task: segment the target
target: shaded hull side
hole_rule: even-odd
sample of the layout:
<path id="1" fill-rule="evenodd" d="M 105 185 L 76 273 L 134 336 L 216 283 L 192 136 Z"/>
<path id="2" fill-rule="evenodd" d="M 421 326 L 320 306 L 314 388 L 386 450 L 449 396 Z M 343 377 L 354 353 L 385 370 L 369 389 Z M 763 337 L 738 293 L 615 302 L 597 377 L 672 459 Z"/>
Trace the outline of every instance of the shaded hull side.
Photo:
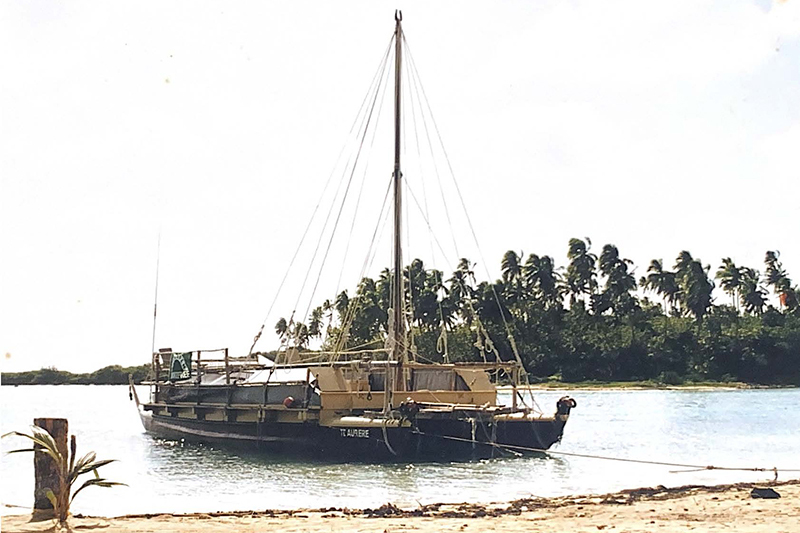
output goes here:
<path id="1" fill-rule="evenodd" d="M 315 421 L 300 423 L 274 422 L 237 422 L 200 420 L 161 415 L 145 411 L 140 413 L 144 427 L 150 433 L 170 439 L 182 439 L 273 453 L 336 460 L 381 461 L 438 460 L 463 460 L 511 455 L 527 452 L 521 448 L 545 450 L 561 438 L 567 417 L 546 418 L 530 420 L 504 420 L 485 423 L 467 419 L 450 419 L 416 420 L 414 424 L 401 427 L 333 427 L 321 426 Z M 504 450 L 503 445 L 512 447 Z"/>

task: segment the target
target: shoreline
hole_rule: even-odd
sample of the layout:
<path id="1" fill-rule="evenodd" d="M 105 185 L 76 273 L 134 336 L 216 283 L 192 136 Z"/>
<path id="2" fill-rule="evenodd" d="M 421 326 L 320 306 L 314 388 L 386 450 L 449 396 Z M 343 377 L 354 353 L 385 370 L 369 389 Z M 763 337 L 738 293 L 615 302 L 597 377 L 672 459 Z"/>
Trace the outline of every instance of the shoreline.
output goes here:
<path id="1" fill-rule="evenodd" d="M 268 530 L 321 532 L 326 531 L 404 532 L 465 531 L 497 530 L 518 533 L 525 531 L 594 531 L 610 529 L 630 531 L 685 531 L 690 528 L 705 531 L 729 530 L 732 523 L 741 532 L 792 531 L 800 521 L 800 478 L 786 481 L 716 485 L 691 485 L 669 488 L 663 486 L 630 489 L 604 494 L 542 498 L 536 497 L 487 504 L 445 503 L 422 505 L 413 509 L 402 509 L 388 502 L 377 509 L 358 509 L 336 508 L 195 513 L 182 514 L 152 513 L 105 517 L 74 515 L 69 522 L 73 529 L 103 529 L 107 531 L 138 532 L 148 531 L 205 532 L 261 531 Z M 2 530 L 23 533 L 52 531 L 52 521 L 29 522 L 30 515 L 7 515 L 2 518 Z M 781 495 L 781 499 L 753 499 L 750 492 L 757 487 L 771 487 Z"/>

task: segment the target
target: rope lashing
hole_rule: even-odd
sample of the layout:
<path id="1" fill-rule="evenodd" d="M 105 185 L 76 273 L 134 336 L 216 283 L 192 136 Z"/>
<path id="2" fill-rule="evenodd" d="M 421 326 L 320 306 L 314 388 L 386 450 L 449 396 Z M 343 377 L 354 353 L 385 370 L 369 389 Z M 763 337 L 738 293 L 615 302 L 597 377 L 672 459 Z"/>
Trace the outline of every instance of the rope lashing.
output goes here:
<path id="1" fill-rule="evenodd" d="M 447 333 L 446 329 L 443 325 L 440 335 L 437 339 L 436 345 L 436 349 L 437 353 L 442 354 L 444 362 L 449 362 L 448 344 Z"/>
<path id="2" fill-rule="evenodd" d="M 387 449 L 392 455 L 397 456 L 397 453 L 389 443 L 387 427 L 388 419 L 384 419 L 382 426 L 382 430 L 383 440 L 385 445 Z"/>
<path id="3" fill-rule="evenodd" d="M 521 363 L 521 358 L 519 353 L 515 339 L 513 335 L 510 331 L 508 331 L 507 338 L 509 342 L 516 360 Z"/>

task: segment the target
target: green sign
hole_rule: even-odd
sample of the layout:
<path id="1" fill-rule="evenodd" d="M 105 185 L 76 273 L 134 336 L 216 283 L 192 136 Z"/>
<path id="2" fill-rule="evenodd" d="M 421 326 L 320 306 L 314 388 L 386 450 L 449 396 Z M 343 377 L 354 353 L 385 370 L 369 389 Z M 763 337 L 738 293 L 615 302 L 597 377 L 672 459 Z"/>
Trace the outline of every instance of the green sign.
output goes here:
<path id="1" fill-rule="evenodd" d="M 187 379 L 191 378 L 191 352 L 176 354 L 172 355 L 170 370 L 170 380 L 175 381 Z"/>

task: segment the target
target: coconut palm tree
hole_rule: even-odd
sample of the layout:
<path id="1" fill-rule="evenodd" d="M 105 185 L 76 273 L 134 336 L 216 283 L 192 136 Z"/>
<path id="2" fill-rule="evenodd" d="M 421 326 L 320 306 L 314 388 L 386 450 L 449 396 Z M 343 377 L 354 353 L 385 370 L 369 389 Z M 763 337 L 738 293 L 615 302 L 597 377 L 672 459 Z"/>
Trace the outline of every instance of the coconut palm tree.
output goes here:
<path id="1" fill-rule="evenodd" d="M 344 322 L 347 311 L 350 303 L 350 299 L 348 295 L 346 290 L 344 290 L 338 294 L 335 300 L 334 305 L 334 309 L 336 310 L 339 317 L 340 325 Z"/>
<path id="2" fill-rule="evenodd" d="M 559 307 L 561 306 L 562 291 L 564 287 L 560 273 L 556 270 L 554 262 L 552 258 L 546 255 L 540 257 L 535 254 L 530 254 L 523 267 L 525 285 L 529 291 L 535 292 L 536 297 L 541 299 L 547 309 Z"/>
<path id="3" fill-rule="evenodd" d="M 321 309 L 324 315 L 327 320 L 327 325 L 325 329 L 325 335 L 329 334 L 332 325 L 333 319 L 334 307 L 330 300 L 331 299 L 326 299 L 321 306 Z"/>
<path id="4" fill-rule="evenodd" d="M 570 262 L 567 268 L 567 272 L 566 279 L 568 291 L 570 292 L 570 302 L 572 306 L 582 295 L 589 296 L 593 295 L 597 287 L 595 268 L 595 264 L 597 259 L 596 255 L 589 252 L 591 242 L 587 237 L 585 241 L 575 238 L 569 240 L 568 251 L 568 258 Z"/>
<path id="5" fill-rule="evenodd" d="M 322 334 L 323 308 L 322 305 L 313 309 L 309 323 L 308 330 L 308 335 L 311 337 L 320 337 Z"/>
<path id="6" fill-rule="evenodd" d="M 424 267 L 424 263 L 419 259 L 414 259 L 404 270 L 404 275 L 405 281 L 404 288 L 406 292 L 405 297 L 407 302 L 410 302 L 410 321 L 421 326 L 423 318 L 428 310 L 423 302 L 424 299 L 429 306 L 430 302 L 427 287 L 427 273 Z"/>
<path id="7" fill-rule="evenodd" d="M 685 315 L 690 313 L 686 305 L 686 289 L 691 270 L 691 266 L 694 260 L 690 253 L 684 250 L 680 252 L 673 267 L 674 268 L 676 283 L 678 290 L 676 297 L 678 303 L 678 307 L 681 314 Z"/>
<path id="8" fill-rule="evenodd" d="M 524 279 L 523 276 L 522 253 L 518 254 L 512 250 L 508 250 L 504 255 L 501 262 L 501 267 L 503 286 L 503 294 L 511 304 L 517 302 L 523 298 L 525 294 L 523 286 Z"/>
<path id="9" fill-rule="evenodd" d="M 379 305 L 386 314 L 392 306 L 392 271 L 388 268 L 384 268 L 381 272 L 376 283 L 376 289 L 378 296 L 378 301 Z"/>
<path id="10" fill-rule="evenodd" d="M 681 284 L 687 275 L 688 276 L 691 269 L 691 265 L 694 261 L 694 259 L 689 252 L 685 250 L 680 252 L 677 258 L 674 267 L 676 274 L 677 279 Z"/>
<path id="11" fill-rule="evenodd" d="M 449 291 L 449 299 L 452 307 L 461 319 L 469 323 L 472 319 L 470 308 L 470 304 L 474 298 L 475 294 L 474 283 L 475 283 L 474 264 L 465 258 L 461 258 L 456 269 L 448 281 Z"/>
<path id="12" fill-rule="evenodd" d="M 766 283 L 771 286 L 776 287 L 786 275 L 785 271 L 783 269 L 781 264 L 778 259 L 780 255 L 780 251 L 767 251 L 765 255 L 765 267 L 766 265 L 765 275 Z"/>
<path id="13" fill-rule="evenodd" d="M 682 308 L 685 312 L 694 316 L 698 321 L 702 320 L 712 303 L 712 292 L 715 285 L 708 279 L 708 272 L 711 266 L 703 266 L 699 260 L 694 259 L 688 251 L 681 251 L 676 261 L 675 268 L 677 284 L 679 288 L 679 296 Z"/>
<path id="14" fill-rule="evenodd" d="M 767 290 L 762 286 L 760 275 L 758 271 L 751 268 L 743 267 L 741 270 L 741 281 L 740 285 L 741 295 L 741 301 L 746 312 L 761 315 L 767 303 Z"/>
<path id="15" fill-rule="evenodd" d="M 734 308 L 738 310 L 739 306 L 739 292 L 742 285 L 742 278 L 740 270 L 734 263 L 731 258 L 724 258 L 721 265 L 716 273 L 715 278 L 720 280 L 720 284 L 723 289 L 731 298 Z"/>
<path id="16" fill-rule="evenodd" d="M 309 334 L 308 327 L 301 322 L 296 322 L 294 326 L 292 333 L 292 338 L 293 336 L 295 346 L 303 348 L 307 346 L 309 338 Z"/>
<path id="17" fill-rule="evenodd" d="M 640 279 L 640 285 L 644 290 L 654 292 L 660 296 L 664 302 L 664 311 L 666 315 L 670 310 L 674 311 L 676 306 L 679 289 L 676 282 L 676 277 L 675 272 L 664 270 L 663 265 L 663 261 L 659 259 L 652 259 L 647 271 L 647 276 Z"/>
<path id="18" fill-rule="evenodd" d="M 376 282 L 372 278 L 366 277 L 361 280 L 357 288 L 355 297 L 347 300 L 347 324 L 343 324 L 343 328 L 346 332 L 348 341 L 354 346 L 361 346 L 375 342 L 381 338 L 380 329 L 386 330 L 387 312 L 380 308 Z M 339 304 L 344 306 L 344 300 Z"/>
<path id="19" fill-rule="evenodd" d="M 285 318 L 281 317 L 275 326 L 275 330 L 280 339 L 283 340 L 287 333 L 289 329 L 288 324 Z"/>
<path id="20" fill-rule="evenodd" d="M 628 259 L 622 259 L 616 246 L 608 244 L 603 247 L 598 263 L 601 274 L 606 277 L 605 287 L 599 297 L 594 300 L 597 305 L 595 312 L 599 314 L 607 309 L 611 309 L 615 315 L 623 314 L 632 310 L 635 306 L 635 302 L 630 293 L 636 289 L 636 282 L 634 277 L 627 269 L 633 263 Z"/>
<path id="21" fill-rule="evenodd" d="M 439 278 L 436 272 L 430 271 L 423 271 L 420 276 L 420 289 L 416 296 L 413 309 L 415 322 L 421 329 L 430 330 L 438 329 L 443 322 L 443 318 L 439 301 L 440 287 Z"/>
<path id="22" fill-rule="evenodd" d="M 780 252 L 776 251 L 767 251 L 765 258 L 765 266 L 766 264 L 765 276 L 766 284 L 772 287 L 774 292 L 778 296 L 781 306 L 785 309 L 794 309 L 798 307 L 798 298 L 797 289 L 793 288 L 791 280 L 779 261 Z"/>
<path id="23" fill-rule="evenodd" d="M 523 256 L 521 252 L 518 256 L 514 250 L 509 250 L 504 255 L 501 262 L 502 276 L 503 281 L 507 283 L 515 283 L 521 278 L 522 272 L 522 265 L 519 259 Z"/>

